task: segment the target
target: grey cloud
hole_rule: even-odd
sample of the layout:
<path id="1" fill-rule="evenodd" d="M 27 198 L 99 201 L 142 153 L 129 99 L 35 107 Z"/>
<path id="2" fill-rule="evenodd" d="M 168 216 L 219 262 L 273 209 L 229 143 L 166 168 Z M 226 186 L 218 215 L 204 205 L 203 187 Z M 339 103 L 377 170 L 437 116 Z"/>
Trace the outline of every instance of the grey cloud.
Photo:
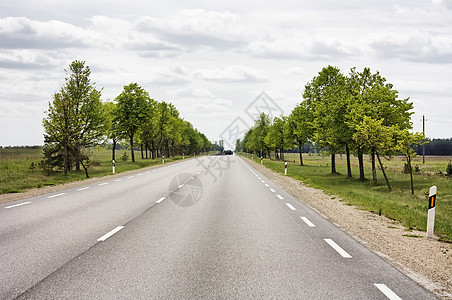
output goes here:
<path id="1" fill-rule="evenodd" d="M 201 47 L 209 47 L 220 50 L 224 50 L 242 47 L 246 44 L 242 36 L 243 32 L 236 28 L 236 16 L 227 12 L 197 10 L 181 11 L 177 19 L 158 19 L 149 17 L 145 17 L 138 20 L 135 27 L 138 31 L 143 33 L 152 34 L 162 40 L 176 45 L 187 46 L 189 50 Z"/>
<path id="2" fill-rule="evenodd" d="M 433 44 L 430 38 L 419 39 L 412 36 L 409 40 L 403 42 L 399 42 L 388 40 L 379 41 L 371 43 L 371 47 L 375 50 L 378 57 L 384 59 L 394 59 L 396 58 L 409 61 L 416 62 L 430 63 L 437 64 L 452 63 L 452 52 L 444 49 L 441 50 Z"/>
<path id="3" fill-rule="evenodd" d="M 81 39 L 80 32 L 81 29 L 66 23 L 55 21 L 44 22 L 34 21 L 24 17 L 7 17 L 9 18 L 0 19 L 0 48 L 9 49 L 57 49 L 71 47 L 86 47 L 89 45 Z"/>

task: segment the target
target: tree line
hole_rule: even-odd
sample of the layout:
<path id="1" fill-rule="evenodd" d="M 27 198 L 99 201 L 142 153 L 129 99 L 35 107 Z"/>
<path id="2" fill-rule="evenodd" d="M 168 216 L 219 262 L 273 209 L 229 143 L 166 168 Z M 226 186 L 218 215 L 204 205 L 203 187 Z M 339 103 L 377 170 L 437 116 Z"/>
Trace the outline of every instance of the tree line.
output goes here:
<path id="1" fill-rule="evenodd" d="M 273 151 L 276 159 L 284 159 L 284 151 L 295 146 L 299 148 L 300 162 L 303 166 L 303 160 L 301 147 L 309 142 L 328 149 L 331 156 L 331 173 L 337 173 L 335 160 L 336 154 L 345 152 L 347 163 L 347 177 L 352 177 L 351 160 L 351 154 L 355 154 L 358 158 L 359 180 L 365 180 L 363 155 L 370 154 L 372 169 L 372 182 L 377 184 L 377 160 L 387 185 L 390 191 L 391 186 L 385 172 L 381 157 L 390 157 L 401 154 L 405 156 L 410 169 L 412 194 L 414 192 L 412 177 L 411 161 L 415 154 L 413 147 L 423 142 L 424 138 L 423 134 L 411 132 L 412 126 L 410 119 L 412 113 L 413 105 L 408 99 L 399 99 L 397 90 L 378 72 L 372 73 L 368 67 L 359 72 L 353 67 L 348 75 L 343 75 L 338 67 L 330 66 L 324 68 L 305 85 L 302 96 L 303 100 L 293 109 L 289 115 L 276 117 L 272 120 L 263 113 L 254 121 L 254 126 L 247 131 L 242 140 L 237 140 L 236 149 L 270 158 Z"/>
<path id="2" fill-rule="evenodd" d="M 135 162 L 135 150 L 138 144 L 141 151 L 142 158 L 155 158 L 161 156 L 171 157 L 180 154 L 190 155 L 210 150 L 211 144 L 205 135 L 197 130 L 191 123 L 181 118 L 177 108 L 172 104 L 164 101 L 160 102 L 150 98 L 149 93 L 136 83 L 131 83 L 123 88 L 122 92 L 115 98 L 113 102 L 101 100 L 101 90 L 96 89 L 90 78 L 91 72 L 89 67 L 82 61 L 75 60 L 69 66 L 69 70 L 65 70 L 66 74 L 65 83 L 59 91 L 55 93 L 43 120 L 44 134 L 44 145 L 43 149 L 44 157 L 42 164 L 49 173 L 56 168 L 63 170 L 65 175 L 74 168 L 79 172 L 82 165 L 87 178 L 89 165 L 89 149 L 101 143 L 112 142 L 112 160 L 115 160 L 115 153 L 116 145 L 121 142 L 129 142 L 132 162 Z"/>

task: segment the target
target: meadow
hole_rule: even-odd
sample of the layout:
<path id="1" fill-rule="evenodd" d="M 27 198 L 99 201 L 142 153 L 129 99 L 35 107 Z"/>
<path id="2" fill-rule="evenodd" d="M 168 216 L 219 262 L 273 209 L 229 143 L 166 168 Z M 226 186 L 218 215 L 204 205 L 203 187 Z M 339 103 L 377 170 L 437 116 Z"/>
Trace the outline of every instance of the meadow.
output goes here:
<path id="1" fill-rule="evenodd" d="M 66 176 L 61 172 L 55 172 L 48 176 L 43 170 L 39 168 L 39 163 L 43 157 L 42 149 L 22 148 L 4 148 L 0 150 L 0 194 L 11 193 L 19 193 L 29 189 L 55 185 L 74 181 L 83 180 L 86 178 L 83 168 L 78 172 L 72 171 Z M 121 173 L 126 171 L 133 170 L 155 165 L 163 163 L 161 159 L 141 159 L 141 151 L 135 151 L 135 162 L 131 163 L 130 151 L 116 150 L 116 156 L 115 173 Z M 100 177 L 112 174 L 111 150 L 100 148 L 91 149 L 89 177 Z M 165 158 L 165 162 L 170 162 L 182 159 L 182 155 L 177 157 Z M 128 158 L 125 162 L 120 158 L 126 153 Z"/>
<path id="2" fill-rule="evenodd" d="M 359 209 L 373 212 L 398 221 L 409 230 L 416 229 L 425 231 L 427 222 L 428 196 L 429 188 L 434 185 L 438 187 L 436 206 L 435 233 L 444 241 L 452 242 L 452 178 L 445 175 L 446 168 L 452 157 L 427 157 L 424 165 L 421 157 L 417 157 L 413 164 L 418 171 L 414 173 L 414 183 L 415 195 L 411 194 L 409 174 L 403 173 L 405 160 L 401 157 L 395 157 L 389 160 L 382 160 L 393 191 L 388 190 L 381 171 L 377 169 L 378 183 L 372 184 L 371 166 L 369 158 L 365 157 L 365 173 L 367 181 L 358 181 L 358 162 L 356 157 L 352 157 L 352 168 L 353 178 L 346 178 L 346 156 L 337 156 L 336 161 L 338 174 L 331 174 L 330 156 L 303 154 L 303 166 L 299 165 L 299 154 L 285 154 L 285 159 L 288 163 L 288 175 L 302 182 L 308 186 L 320 189 L 328 194 L 341 199 L 347 204 L 355 206 Z M 284 162 L 264 159 L 263 163 L 266 167 L 283 174 L 284 170 Z M 254 157 L 255 162 L 259 162 L 260 158 Z"/>

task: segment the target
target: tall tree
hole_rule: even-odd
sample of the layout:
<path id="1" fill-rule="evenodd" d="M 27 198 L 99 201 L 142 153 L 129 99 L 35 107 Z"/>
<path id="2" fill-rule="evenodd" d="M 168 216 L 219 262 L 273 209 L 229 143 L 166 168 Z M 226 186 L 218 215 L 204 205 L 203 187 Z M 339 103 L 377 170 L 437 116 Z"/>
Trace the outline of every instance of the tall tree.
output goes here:
<path id="1" fill-rule="evenodd" d="M 132 162 L 135 162 L 134 149 L 134 139 L 135 135 L 142 126 L 147 120 L 149 118 L 150 110 L 149 102 L 150 100 L 148 92 L 146 91 L 136 83 L 132 83 L 124 87 L 124 90 L 117 96 L 115 100 L 117 104 L 115 112 L 115 121 L 118 125 L 118 128 L 122 135 L 128 138 L 130 143 Z"/>
<path id="2" fill-rule="evenodd" d="M 318 76 L 314 77 L 312 81 L 305 86 L 303 97 L 314 113 L 314 119 L 313 124 L 315 129 L 314 134 L 314 139 L 318 144 L 328 147 L 331 153 L 331 173 L 337 173 L 336 170 L 335 156 L 338 151 L 351 137 L 347 135 L 348 130 L 348 126 L 345 122 L 344 116 L 346 111 L 347 103 L 347 93 L 345 77 L 341 74 L 338 67 L 329 66 L 322 69 Z"/>
<path id="3" fill-rule="evenodd" d="M 288 118 L 287 122 L 288 130 L 286 130 L 286 134 L 289 135 L 287 139 L 294 139 L 298 147 L 300 159 L 300 165 L 303 165 L 302 146 L 306 143 L 312 138 L 313 134 L 313 123 L 314 115 L 313 111 L 305 101 L 303 101 L 295 107 L 292 111 Z"/>
<path id="4" fill-rule="evenodd" d="M 408 102 L 409 98 L 405 99 L 399 99 L 397 90 L 393 89 L 393 85 L 386 82 L 386 79 L 377 72 L 372 74 L 369 68 L 365 68 L 362 73 L 357 72 L 353 67 L 349 76 L 349 82 L 351 87 L 352 93 L 351 101 L 347 113 L 347 123 L 353 128 L 364 120 L 364 116 L 368 116 L 375 120 L 383 120 L 382 125 L 388 127 L 395 126 L 400 130 L 409 129 L 412 127 L 410 119 L 412 112 L 410 112 L 413 107 L 412 103 Z M 360 179 L 364 181 L 364 171 L 362 154 L 367 151 L 371 154 L 373 181 L 376 182 L 375 158 L 376 156 L 375 149 L 371 148 L 364 149 L 361 147 L 357 147 L 359 167 L 360 171 Z"/>
<path id="5" fill-rule="evenodd" d="M 106 138 L 107 140 L 111 140 L 112 144 L 112 160 L 116 160 L 115 155 L 116 146 L 119 140 L 119 136 L 120 136 L 118 128 L 118 124 L 115 120 L 115 116 L 114 115 L 116 108 L 116 104 L 113 102 L 106 102 L 102 105 L 104 106 L 103 111 L 104 109 L 105 118 L 104 116 L 105 122 L 105 132 Z"/>
<path id="6" fill-rule="evenodd" d="M 55 93 L 53 97 L 53 101 L 49 103 L 49 108 L 43 121 L 45 142 L 47 143 L 58 144 L 53 149 L 62 152 L 64 173 L 66 176 L 70 169 L 72 160 L 75 160 L 76 170 L 80 170 L 80 162 L 85 170 L 85 175 L 89 178 L 87 166 L 84 162 L 89 160 L 89 156 L 83 150 L 97 144 L 100 140 L 103 133 L 104 117 L 101 99 L 101 92 L 95 89 L 93 84 L 90 79 L 91 72 L 89 67 L 85 65 L 84 61 L 75 60 L 69 66 L 69 71 L 66 70 L 65 84 L 61 89 L 59 93 Z"/>

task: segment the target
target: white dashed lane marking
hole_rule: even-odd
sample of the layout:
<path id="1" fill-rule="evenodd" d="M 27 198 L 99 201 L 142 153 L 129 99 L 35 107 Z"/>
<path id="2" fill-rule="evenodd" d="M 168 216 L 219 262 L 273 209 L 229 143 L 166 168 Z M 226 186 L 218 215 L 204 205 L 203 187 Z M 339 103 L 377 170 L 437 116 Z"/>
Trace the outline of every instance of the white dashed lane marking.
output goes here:
<path id="1" fill-rule="evenodd" d="M 325 241 L 326 242 L 335 250 L 343 257 L 346 258 L 352 258 L 351 255 L 350 255 L 338 245 L 332 240 L 330 239 L 324 239 Z"/>
<path id="2" fill-rule="evenodd" d="M 25 202 L 21 203 L 5 207 L 3 208 L 8 209 L 21 206 L 32 203 L 30 202 Z"/>
<path id="3" fill-rule="evenodd" d="M 286 206 L 290 208 L 291 210 L 295 210 L 297 209 L 290 204 L 291 203 L 286 203 Z"/>
<path id="4" fill-rule="evenodd" d="M 156 201 L 157 204 L 161 203 L 162 201 L 166 199 L 166 197 L 163 197 Z"/>
<path id="5" fill-rule="evenodd" d="M 401 300 L 401 298 L 390 289 L 384 284 L 374 284 L 383 294 L 391 300 Z"/>
<path id="6" fill-rule="evenodd" d="M 124 228 L 124 226 L 117 226 L 116 228 L 99 238 L 97 241 L 103 242 L 104 241 Z"/>
<path id="7" fill-rule="evenodd" d="M 58 194 L 49 196 L 46 198 L 52 198 L 61 196 L 67 194 L 65 193 L 60 193 Z"/>
<path id="8" fill-rule="evenodd" d="M 316 227 L 312 222 L 305 217 L 299 217 L 310 227 Z"/>

